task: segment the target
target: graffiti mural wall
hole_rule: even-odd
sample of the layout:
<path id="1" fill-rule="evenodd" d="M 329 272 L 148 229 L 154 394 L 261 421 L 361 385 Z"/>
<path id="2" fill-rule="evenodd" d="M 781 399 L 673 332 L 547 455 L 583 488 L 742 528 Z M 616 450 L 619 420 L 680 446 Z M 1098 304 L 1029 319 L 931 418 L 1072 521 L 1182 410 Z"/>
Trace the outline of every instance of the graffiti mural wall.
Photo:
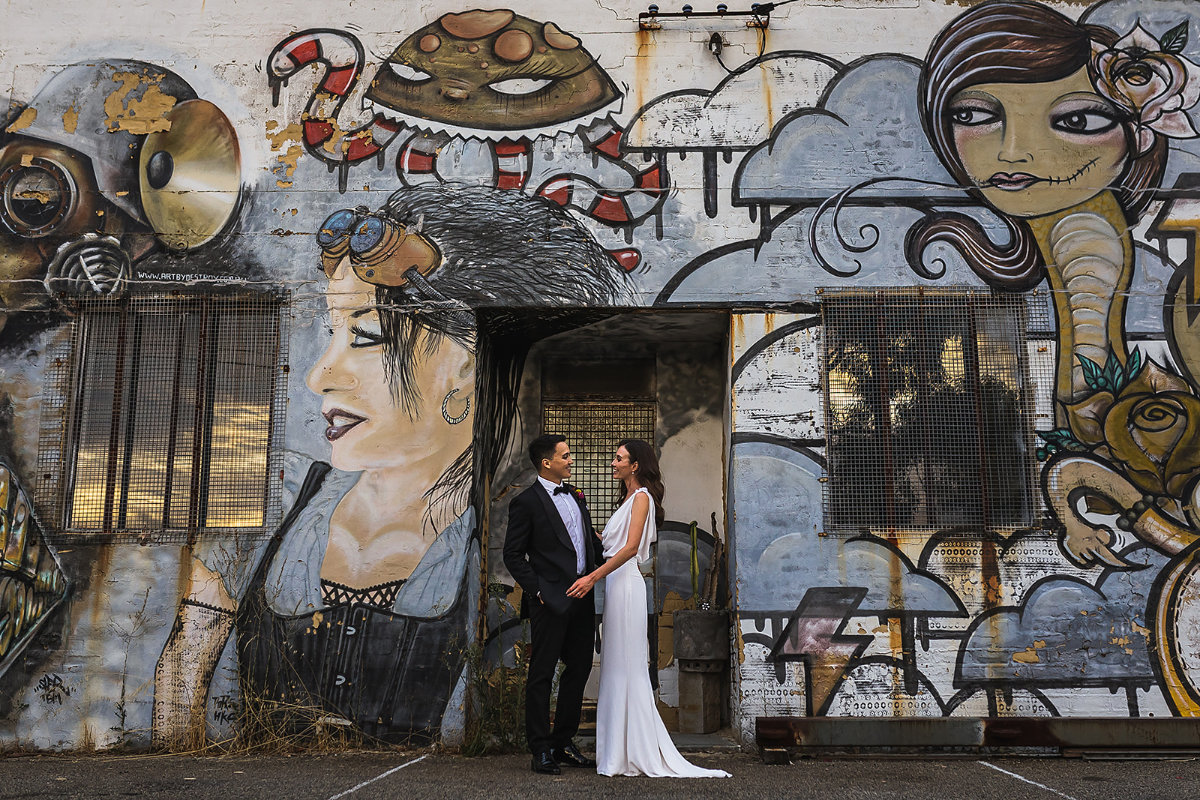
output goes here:
<path id="1" fill-rule="evenodd" d="M 815 106 L 776 125 L 770 138 L 743 158 L 734 177 L 733 200 L 760 215 L 758 237 L 697 259 L 669 297 L 705 290 L 726 258 L 750 266 L 765 284 L 788 268 L 781 247 L 810 263 L 820 306 L 794 320 L 755 319 L 743 339 L 747 371 L 735 376 L 735 397 L 749 396 L 747 414 L 738 401 L 733 461 L 734 507 L 750 503 L 757 513 L 737 526 L 745 698 L 757 714 L 900 715 L 1195 715 L 1194 623 L 1190 622 L 1196 447 L 1190 440 L 1195 390 L 1189 371 L 1186 285 L 1195 267 L 1194 232 L 1183 222 L 1199 146 L 1192 116 L 1200 91 L 1193 11 L 1181 4 L 1101 3 L 1075 20 L 1041 4 L 987 2 L 958 16 L 934 36 L 923 59 L 870 55 L 840 70 Z M 804 375 L 807 406 L 825 413 L 781 426 L 762 407 L 783 405 L 777 385 L 782 374 Z M 796 529 L 796 496 L 812 523 Z M 836 580 L 818 565 L 839 564 Z"/>
<path id="2" fill-rule="evenodd" d="M 372 741 L 460 743 L 470 727 L 472 670 L 518 654 L 517 589 L 499 561 L 506 498 L 521 485 L 521 438 L 541 431 L 530 389 L 568 341 L 616 353 L 638 318 L 718 313 L 728 372 L 657 354 L 658 444 L 686 474 L 670 519 L 683 532 L 692 518 L 726 551 L 733 643 L 729 716 L 739 739 L 751 743 L 756 716 L 1194 716 L 1200 713 L 1200 261 L 1200 12 L 1186 0 L 1105 0 L 1089 6 L 1010 1 L 857 5 L 798 2 L 710 17 L 646 16 L 634 4 L 437 5 L 401 14 L 384 3 L 248 8 L 211 0 L 163 22 L 153 4 L 86 9 L 50 2 L 62 23 L 48 28 L 24 15 L 4 34 L 0 193 L 0 744 L 42 749 L 195 744 L 242 735 L 252 720 L 278 731 L 343 729 Z M 657 575 L 689 577 L 690 549 L 660 548 Z M 659 699 L 681 702 L 669 669 Z"/>

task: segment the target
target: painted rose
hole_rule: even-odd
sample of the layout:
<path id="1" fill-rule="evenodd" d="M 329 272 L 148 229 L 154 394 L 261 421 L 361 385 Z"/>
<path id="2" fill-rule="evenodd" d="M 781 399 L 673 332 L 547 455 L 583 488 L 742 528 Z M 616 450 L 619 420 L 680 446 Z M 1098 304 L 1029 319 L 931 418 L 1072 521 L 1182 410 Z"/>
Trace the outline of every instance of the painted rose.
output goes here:
<path id="1" fill-rule="evenodd" d="M 1109 391 L 1097 392 L 1082 402 L 1069 407 L 1072 431 L 1081 442 L 1095 446 L 1095 453 L 1111 458 L 1134 484 L 1147 493 L 1180 497 L 1186 485 L 1200 473 L 1200 399 L 1193 394 L 1186 381 L 1149 361 L 1135 378 L 1121 388 L 1115 396 Z"/>
<path id="2" fill-rule="evenodd" d="M 1200 102 L 1200 68 L 1177 53 L 1186 41 L 1186 27 L 1173 29 L 1163 36 L 1167 44 L 1162 43 L 1139 25 L 1110 48 L 1096 42 L 1092 42 L 1094 80 L 1098 93 L 1133 115 L 1137 124 L 1137 145 L 1140 152 L 1146 152 L 1153 146 L 1155 133 L 1174 138 L 1189 138 L 1200 136 L 1185 110 Z"/>

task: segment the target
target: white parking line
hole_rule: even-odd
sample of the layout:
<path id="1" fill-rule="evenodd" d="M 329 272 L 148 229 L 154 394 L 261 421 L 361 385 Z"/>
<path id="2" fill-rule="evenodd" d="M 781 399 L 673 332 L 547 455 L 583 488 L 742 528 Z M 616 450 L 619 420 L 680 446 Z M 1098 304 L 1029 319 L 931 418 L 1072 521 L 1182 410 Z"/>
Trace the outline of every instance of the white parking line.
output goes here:
<path id="1" fill-rule="evenodd" d="M 1052 793 L 1068 800 L 1077 800 L 1076 798 L 1034 781 L 985 761 L 979 761 L 978 763 L 1026 783 Z"/>
<path id="2" fill-rule="evenodd" d="M 362 782 L 355 786 L 338 794 L 332 796 L 327 800 L 337 800 L 353 793 L 360 789 L 386 777 L 402 769 L 425 759 L 428 755 L 424 755 L 393 768 L 375 777 Z"/>

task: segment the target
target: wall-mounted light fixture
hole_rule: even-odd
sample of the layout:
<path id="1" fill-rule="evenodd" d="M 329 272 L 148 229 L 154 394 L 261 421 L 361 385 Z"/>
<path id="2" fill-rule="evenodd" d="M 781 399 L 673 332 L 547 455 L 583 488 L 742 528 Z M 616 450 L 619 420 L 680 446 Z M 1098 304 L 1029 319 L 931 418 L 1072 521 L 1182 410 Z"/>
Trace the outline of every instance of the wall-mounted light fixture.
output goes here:
<path id="1" fill-rule="evenodd" d="M 658 30 L 662 28 L 661 20 L 676 18 L 690 19 L 699 18 L 714 18 L 747 17 L 746 27 L 755 28 L 769 28 L 769 15 L 779 3 L 771 2 L 767 3 L 752 3 L 749 10 L 741 11 L 729 11 L 726 3 L 717 4 L 715 12 L 696 12 L 690 4 L 684 4 L 679 12 L 660 11 L 658 4 L 650 4 L 646 11 L 638 14 L 639 27 L 644 30 Z M 710 49 L 713 44 L 710 39 Z M 719 55 L 719 50 L 713 51 Z"/>

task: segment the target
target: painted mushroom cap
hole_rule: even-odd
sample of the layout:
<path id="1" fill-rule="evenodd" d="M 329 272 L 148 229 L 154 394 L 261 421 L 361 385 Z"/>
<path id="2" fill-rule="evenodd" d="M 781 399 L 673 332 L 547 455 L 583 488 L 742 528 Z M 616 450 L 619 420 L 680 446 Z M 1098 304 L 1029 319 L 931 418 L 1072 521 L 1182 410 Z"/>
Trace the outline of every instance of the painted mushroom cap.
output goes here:
<path id="1" fill-rule="evenodd" d="M 409 36 L 394 52 L 375 77 L 366 98 L 382 107 L 422 120 L 435 121 L 459 128 L 489 131 L 510 131 L 561 126 L 576 119 L 580 122 L 622 96 L 613 81 L 576 38 L 551 22 L 542 23 L 504 10 L 477 10 L 445 15 Z"/>

